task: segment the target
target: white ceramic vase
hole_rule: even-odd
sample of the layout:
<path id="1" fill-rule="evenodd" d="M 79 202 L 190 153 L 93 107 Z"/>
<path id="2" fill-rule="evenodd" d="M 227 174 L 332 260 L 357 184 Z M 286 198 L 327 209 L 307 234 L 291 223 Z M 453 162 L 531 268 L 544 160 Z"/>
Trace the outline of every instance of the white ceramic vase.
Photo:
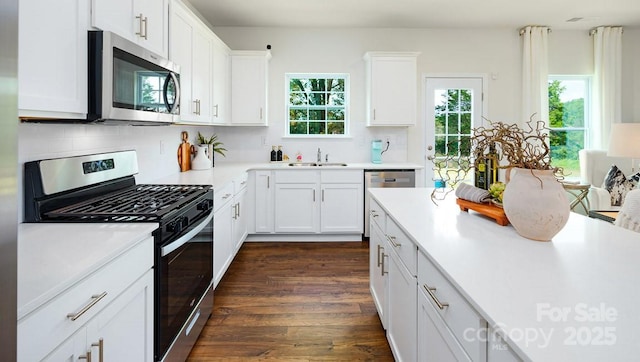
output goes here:
<path id="1" fill-rule="evenodd" d="M 551 170 L 536 170 L 517 168 L 513 168 L 507 171 L 507 182 L 503 196 L 503 206 L 505 214 L 515 229 L 521 236 L 538 241 L 550 241 L 565 225 L 570 214 L 569 202 L 564 189 Z"/>

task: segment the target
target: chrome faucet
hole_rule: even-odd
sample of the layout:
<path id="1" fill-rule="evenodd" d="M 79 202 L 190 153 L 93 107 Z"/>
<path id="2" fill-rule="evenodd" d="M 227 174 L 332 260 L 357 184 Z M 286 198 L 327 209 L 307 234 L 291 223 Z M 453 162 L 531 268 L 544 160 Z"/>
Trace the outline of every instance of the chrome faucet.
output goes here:
<path id="1" fill-rule="evenodd" d="M 321 156 L 322 156 L 320 148 L 318 148 L 317 153 L 317 162 L 321 162 L 322 158 Z"/>

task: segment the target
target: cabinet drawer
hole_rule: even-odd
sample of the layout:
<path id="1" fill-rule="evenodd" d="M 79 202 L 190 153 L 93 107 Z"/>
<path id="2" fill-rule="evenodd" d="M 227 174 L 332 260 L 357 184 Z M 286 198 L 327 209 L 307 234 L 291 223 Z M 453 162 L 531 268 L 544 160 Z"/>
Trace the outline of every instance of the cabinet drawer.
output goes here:
<path id="1" fill-rule="evenodd" d="M 248 174 L 247 172 L 243 172 L 242 174 L 238 176 L 233 180 L 234 188 L 234 195 L 246 188 L 248 180 Z"/>
<path id="2" fill-rule="evenodd" d="M 321 173 L 321 183 L 363 183 L 363 170 L 322 170 Z"/>
<path id="3" fill-rule="evenodd" d="M 48 302 L 38 309 L 18 322 L 18 359 L 22 361 L 31 361 L 40 360 L 57 346 L 74 333 L 121 294 L 128 287 L 132 284 L 153 266 L 154 247 L 153 238 L 149 237 L 88 276 Z M 80 314 L 85 307 L 87 312 L 81 314 L 74 322 L 67 314 Z M 105 295 L 100 298 L 96 295 Z"/>
<path id="4" fill-rule="evenodd" d="M 234 182 L 229 182 L 223 186 L 224 187 L 219 188 L 214 191 L 214 204 L 213 208 L 215 213 L 219 208 L 232 200 L 234 192 Z"/>
<path id="5" fill-rule="evenodd" d="M 386 223 L 386 234 L 390 244 L 392 245 L 393 249 L 398 255 L 402 262 L 413 276 L 417 276 L 416 264 L 417 254 L 417 247 L 396 224 L 391 218 L 387 218 Z"/>
<path id="6" fill-rule="evenodd" d="M 383 209 L 380 206 L 374 199 L 370 199 L 369 212 L 369 216 L 372 222 L 375 222 L 382 231 L 386 233 L 386 220 L 387 216 Z"/>
<path id="7" fill-rule="evenodd" d="M 315 170 L 290 170 L 288 171 L 275 171 L 275 183 L 318 183 L 319 171 Z"/>
<path id="8" fill-rule="evenodd" d="M 476 312 L 466 300 L 423 253 L 419 253 L 418 260 L 418 288 L 431 303 L 448 328 L 473 361 L 479 361 L 484 360 L 486 355 L 486 341 L 482 342 L 479 338 L 465 338 L 465 330 L 469 329 L 474 332 L 472 335 L 481 330 L 486 330 L 486 322 Z M 442 304 L 442 307 L 438 306 L 438 302 Z M 430 293 L 427 288 L 431 288 Z"/>

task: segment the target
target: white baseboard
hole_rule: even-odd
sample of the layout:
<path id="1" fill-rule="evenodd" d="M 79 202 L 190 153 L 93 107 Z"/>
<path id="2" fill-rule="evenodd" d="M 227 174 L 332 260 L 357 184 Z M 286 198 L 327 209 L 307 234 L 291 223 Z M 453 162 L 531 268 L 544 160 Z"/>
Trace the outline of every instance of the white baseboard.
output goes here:
<path id="1" fill-rule="evenodd" d="M 333 242 L 356 241 L 362 241 L 362 234 L 249 234 L 245 241 L 250 242 Z"/>

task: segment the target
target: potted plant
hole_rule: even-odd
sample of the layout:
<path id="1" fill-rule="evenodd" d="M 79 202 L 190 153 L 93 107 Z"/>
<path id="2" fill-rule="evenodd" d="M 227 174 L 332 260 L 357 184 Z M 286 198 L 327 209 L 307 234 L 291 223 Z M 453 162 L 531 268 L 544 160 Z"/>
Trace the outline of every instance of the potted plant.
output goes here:
<path id="1" fill-rule="evenodd" d="M 225 152 L 228 150 L 223 147 L 225 145 L 220 141 L 218 139 L 218 135 L 214 133 L 211 137 L 207 138 L 198 131 L 197 140 L 199 145 L 208 145 L 208 155 L 211 160 L 213 166 L 214 164 L 214 152 L 226 157 Z"/>
<path id="2" fill-rule="evenodd" d="M 489 126 L 473 129 L 468 147 L 471 157 L 467 158 L 446 156 L 436 160 L 436 175 L 452 188 L 464 178 L 470 169 L 479 167 L 489 149 L 493 147 L 501 154 L 498 168 L 506 170 L 506 183 L 502 197 L 504 212 L 511 223 L 519 234 L 531 239 L 543 241 L 550 240 L 567 222 L 569 214 L 569 203 L 564 189 L 559 181 L 562 177 L 562 169 L 553 167 L 551 163 L 551 154 L 548 142 L 548 134 L 544 122 L 540 121 L 535 123 L 530 119 L 525 125 L 526 130 L 514 124 L 508 124 L 501 122 L 490 122 Z M 461 168 L 454 173 L 454 178 L 450 177 L 451 171 L 441 172 L 442 165 L 450 166 L 452 162 Z"/>

